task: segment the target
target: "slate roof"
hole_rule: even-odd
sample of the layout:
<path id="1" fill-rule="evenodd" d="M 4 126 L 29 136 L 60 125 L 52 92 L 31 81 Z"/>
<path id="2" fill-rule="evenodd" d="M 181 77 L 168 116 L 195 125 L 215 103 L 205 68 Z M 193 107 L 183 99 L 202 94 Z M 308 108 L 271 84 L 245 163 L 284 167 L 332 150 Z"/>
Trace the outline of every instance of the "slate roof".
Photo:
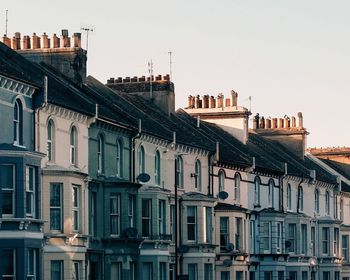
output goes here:
<path id="1" fill-rule="evenodd" d="M 229 204 L 220 202 L 213 208 L 216 210 L 221 211 L 236 211 L 245 212 L 249 210 L 245 208 L 235 204 Z"/>
<path id="2" fill-rule="evenodd" d="M 350 180 L 350 164 L 343 163 L 332 160 L 320 158 L 318 156 L 318 160 L 319 159 L 325 163 L 340 174 L 349 180 Z"/>

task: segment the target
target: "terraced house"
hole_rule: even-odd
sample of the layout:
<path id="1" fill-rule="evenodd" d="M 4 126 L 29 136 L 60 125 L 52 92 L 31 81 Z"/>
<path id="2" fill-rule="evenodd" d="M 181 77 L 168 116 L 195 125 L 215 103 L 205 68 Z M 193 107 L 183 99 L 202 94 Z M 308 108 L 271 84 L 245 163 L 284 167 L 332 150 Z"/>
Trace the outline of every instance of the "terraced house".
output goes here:
<path id="1" fill-rule="evenodd" d="M 238 94 L 233 90 L 227 99 L 221 94 L 217 96 L 189 96 L 187 108 L 175 110 L 175 87 L 169 76 L 112 78 L 105 84 L 86 74 L 87 52 L 81 48 L 80 34 L 76 33 L 70 38 L 66 29 L 60 36 L 36 35 L 23 37 L 18 33 L 11 39 L 5 36 L 0 44 L 0 115 L 2 122 L 0 137 L 0 279 L 109 279 L 144 280 L 207 279 L 269 280 L 276 279 L 348 280 L 350 276 L 349 236 L 350 232 L 350 165 L 348 148 L 306 150 L 307 133 L 301 112 L 296 117 L 263 118 L 238 105 Z"/>

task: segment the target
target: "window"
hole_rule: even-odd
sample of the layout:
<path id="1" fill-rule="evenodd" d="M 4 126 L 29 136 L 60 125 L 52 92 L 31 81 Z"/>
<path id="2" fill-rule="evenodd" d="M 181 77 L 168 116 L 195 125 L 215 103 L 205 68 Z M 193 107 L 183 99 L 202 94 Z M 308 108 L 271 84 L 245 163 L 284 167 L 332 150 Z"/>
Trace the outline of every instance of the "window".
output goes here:
<path id="1" fill-rule="evenodd" d="M 129 278 L 129 280 L 136 280 L 137 278 L 137 266 L 136 262 L 130 262 Z"/>
<path id="2" fill-rule="evenodd" d="M 190 241 L 196 241 L 197 229 L 196 222 L 197 224 L 197 207 L 195 206 L 187 206 L 187 240 Z"/>
<path id="3" fill-rule="evenodd" d="M 172 236 L 172 241 L 175 241 L 175 229 L 176 231 L 175 224 L 175 205 L 170 205 L 170 232 Z"/>
<path id="4" fill-rule="evenodd" d="M 204 242 L 207 243 L 212 243 L 212 208 L 210 207 L 204 207 L 204 214 L 203 212 L 204 220 L 203 226 L 204 238 Z"/>
<path id="5" fill-rule="evenodd" d="M 63 261 L 61 260 L 54 260 L 56 261 L 51 261 L 51 280 L 62 280 L 64 279 L 63 270 Z"/>
<path id="6" fill-rule="evenodd" d="M 182 157 L 179 156 L 175 158 L 175 168 L 176 172 L 175 177 L 175 183 L 178 187 L 183 188 L 183 171 L 184 173 L 183 166 L 183 161 Z"/>
<path id="7" fill-rule="evenodd" d="M 63 207 L 62 202 L 62 189 L 63 185 L 60 183 L 54 183 L 50 184 L 50 230 L 56 230 L 61 231 L 62 229 L 62 211 Z"/>
<path id="8" fill-rule="evenodd" d="M 237 201 L 241 200 L 240 199 L 240 187 L 241 177 L 239 173 L 236 173 L 234 179 L 234 199 Z"/>
<path id="9" fill-rule="evenodd" d="M 291 190 L 291 186 L 288 182 L 287 189 L 287 210 L 291 210 L 292 208 L 292 199 Z"/>
<path id="10" fill-rule="evenodd" d="M 333 254 L 334 256 L 338 256 L 339 252 L 339 228 L 334 228 L 334 237 L 333 250 Z"/>
<path id="11" fill-rule="evenodd" d="M 198 280 L 198 269 L 197 264 L 188 264 L 188 277 L 189 275 L 188 279 L 191 280 Z"/>
<path id="12" fill-rule="evenodd" d="M 316 213 L 319 213 L 319 190 L 317 189 L 315 189 L 314 198 L 314 208 Z"/>
<path id="13" fill-rule="evenodd" d="M 323 280 L 330 280 L 330 272 L 323 272 Z"/>
<path id="14" fill-rule="evenodd" d="M 72 279 L 75 280 L 80 280 L 81 278 L 81 265 L 80 261 L 73 261 L 73 275 Z"/>
<path id="15" fill-rule="evenodd" d="M 160 262 L 159 267 L 159 280 L 167 280 L 167 279 L 166 272 L 167 274 L 166 267 L 166 263 L 164 262 Z"/>
<path id="16" fill-rule="evenodd" d="M 204 280 L 212 280 L 213 278 L 213 268 L 212 264 L 204 264 Z"/>
<path id="17" fill-rule="evenodd" d="M 220 245 L 221 251 L 227 251 L 227 246 L 229 243 L 229 217 L 220 217 Z"/>
<path id="18" fill-rule="evenodd" d="M 235 237 L 235 249 L 241 251 L 243 248 L 242 239 L 243 235 L 242 230 L 242 218 L 236 218 Z"/>
<path id="19" fill-rule="evenodd" d="M 298 188 L 298 208 L 297 206 L 298 211 L 303 211 L 303 189 L 300 185 Z"/>
<path id="20" fill-rule="evenodd" d="M 308 280 L 308 272 L 306 271 L 302 271 L 302 280 Z"/>
<path id="21" fill-rule="evenodd" d="M 343 257 L 345 262 L 349 262 L 349 236 L 347 235 L 342 235 L 342 257 Z"/>
<path id="22" fill-rule="evenodd" d="M 14 165 L 1 164 L 0 167 L 0 188 L 2 196 L 2 215 L 5 216 L 13 216 L 15 213 L 14 207 L 15 203 L 14 204 L 15 192 L 15 170 Z"/>
<path id="23" fill-rule="evenodd" d="M 282 233 L 283 223 L 281 222 L 277 222 L 277 228 L 276 245 L 276 252 L 278 253 L 282 253 Z"/>
<path id="24" fill-rule="evenodd" d="M 152 202 L 151 204 L 151 199 L 142 199 L 142 236 L 145 237 L 150 237 L 151 233 L 151 208 Z"/>
<path id="25" fill-rule="evenodd" d="M 325 207 L 326 215 L 330 215 L 330 195 L 328 191 L 327 190 L 325 197 Z"/>
<path id="26" fill-rule="evenodd" d="M 322 230 L 322 254 L 327 255 L 329 255 L 330 237 L 330 229 L 326 227 L 323 227 Z"/>
<path id="27" fill-rule="evenodd" d="M 160 237 L 160 239 L 162 239 L 162 235 L 165 235 L 166 231 L 166 204 L 165 200 L 159 200 L 158 208 L 158 215 L 159 219 L 158 226 L 159 226 L 158 230 Z"/>
<path id="28" fill-rule="evenodd" d="M 129 195 L 128 207 L 128 211 L 129 227 L 135 227 L 135 223 L 136 199 L 136 195 Z"/>
<path id="29" fill-rule="evenodd" d="M 340 280 L 340 272 L 338 271 L 337 270 L 334 274 L 334 280 Z"/>
<path id="30" fill-rule="evenodd" d="M 143 263 L 142 264 L 142 272 L 143 278 L 141 279 L 146 280 L 153 280 L 153 263 L 151 262 L 145 262 Z"/>
<path id="31" fill-rule="evenodd" d="M 295 271 L 290 271 L 289 274 L 289 280 L 297 280 L 297 272 Z"/>
<path id="32" fill-rule="evenodd" d="M 301 224 L 301 254 L 307 254 L 307 248 L 308 244 L 307 237 L 307 225 L 305 224 Z"/>
<path id="33" fill-rule="evenodd" d="M 337 219 L 338 219 L 338 196 L 335 192 L 333 196 L 334 200 L 333 202 L 334 210 L 334 218 Z"/>
<path id="34" fill-rule="evenodd" d="M 123 143 L 121 139 L 118 139 L 116 143 L 116 176 L 119 177 L 123 177 L 123 171 L 122 173 L 123 165 L 122 167 L 123 159 Z"/>
<path id="35" fill-rule="evenodd" d="M 144 173 L 145 171 L 145 151 L 143 146 L 140 146 L 138 152 L 138 174 Z"/>
<path id="36" fill-rule="evenodd" d="M 115 193 L 110 195 L 110 234 L 112 235 L 116 235 L 116 236 L 120 235 L 120 228 L 121 226 L 120 219 L 121 203 L 120 194 L 115 194 Z"/>
<path id="37" fill-rule="evenodd" d="M 230 272 L 228 271 L 221 271 L 220 280 L 230 280 Z"/>
<path id="38" fill-rule="evenodd" d="M 77 163 L 77 130 L 75 126 L 72 126 L 70 133 L 70 162 L 72 165 L 76 165 Z"/>
<path id="39" fill-rule="evenodd" d="M 35 280 L 36 278 L 36 269 L 37 261 L 36 256 L 37 254 L 36 249 L 28 249 L 28 255 L 27 272 L 27 280 Z"/>
<path id="40" fill-rule="evenodd" d="M 284 277 L 284 271 L 278 271 L 278 278 L 276 279 L 281 280 L 285 280 Z"/>
<path id="41" fill-rule="evenodd" d="M 197 159 L 195 163 L 195 188 L 199 190 L 197 191 L 201 191 L 202 189 L 202 183 L 201 176 L 202 178 L 201 167 L 201 162 Z"/>
<path id="42" fill-rule="evenodd" d="M 311 239 L 312 255 L 315 256 L 316 254 L 316 234 L 315 227 L 311 227 Z"/>
<path id="43" fill-rule="evenodd" d="M 288 236 L 289 246 L 288 251 L 291 252 L 296 253 L 296 224 L 288 224 Z"/>
<path id="44" fill-rule="evenodd" d="M 270 222 L 263 222 L 262 225 L 261 230 L 262 228 L 261 237 L 262 246 L 264 253 L 266 253 L 270 252 L 271 248 L 271 226 Z"/>
<path id="45" fill-rule="evenodd" d="M 31 217 L 35 217 L 35 194 L 36 178 L 35 169 L 36 168 L 27 166 L 26 169 L 26 215 Z"/>
<path id="46" fill-rule="evenodd" d="M 96 236 L 97 234 L 97 193 L 95 192 L 91 192 L 91 209 L 90 207 L 91 213 L 91 217 L 90 215 L 91 221 L 90 232 L 92 236 Z"/>
<path id="47" fill-rule="evenodd" d="M 98 160 L 97 165 L 98 163 L 97 170 L 98 168 L 98 173 L 103 173 L 104 171 L 104 140 L 102 135 L 99 135 L 98 140 L 98 149 L 97 156 Z"/>
<path id="48" fill-rule="evenodd" d="M 47 130 L 47 152 L 48 160 L 50 161 L 54 160 L 55 139 L 55 131 L 54 124 L 52 120 L 50 120 L 48 121 Z"/>
<path id="49" fill-rule="evenodd" d="M 16 279 L 16 253 L 15 249 L 2 249 L 2 259 L 1 263 L 2 271 L 2 279 Z"/>
<path id="50" fill-rule="evenodd" d="M 256 206 L 260 206 L 260 180 L 257 176 L 255 179 L 254 186 L 254 205 Z"/>
<path id="51" fill-rule="evenodd" d="M 219 192 L 224 191 L 225 187 L 225 172 L 222 170 L 220 170 L 218 174 L 218 188 Z"/>
<path id="52" fill-rule="evenodd" d="M 14 128 L 13 135 L 14 143 L 18 145 L 23 145 L 23 109 L 22 104 L 18 98 L 15 102 L 14 107 L 14 114 L 13 123 L 14 123 L 13 130 Z"/>
<path id="53" fill-rule="evenodd" d="M 243 280 L 244 279 L 243 276 L 243 271 L 236 271 L 236 280 Z"/>
<path id="54" fill-rule="evenodd" d="M 155 184 L 159 186 L 161 185 L 161 160 L 159 151 L 157 149 L 155 156 Z"/>
<path id="55" fill-rule="evenodd" d="M 269 181 L 268 194 L 268 201 L 269 207 L 274 207 L 274 181 L 272 180 Z"/>
<path id="56" fill-rule="evenodd" d="M 80 186 L 76 185 L 73 185 L 72 190 L 72 227 L 74 231 L 79 231 L 79 220 L 80 212 L 79 214 L 80 202 Z"/>
<path id="57" fill-rule="evenodd" d="M 114 280 L 120 280 L 124 279 L 122 277 L 122 263 L 120 262 L 112 262 L 111 265 L 111 278 L 109 279 Z"/>
<path id="58" fill-rule="evenodd" d="M 272 276 L 272 271 L 265 271 L 264 274 L 264 280 L 272 280 L 273 279 Z"/>
<path id="59" fill-rule="evenodd" d="M 173 264 L 169 264 L 169 280 L 176 280 L 175 277 L 175 265 Z"/>
<path id="60" fill-rule="evenodd" d="M 250 222 L 250 243 L 249 241 L 250 247 L 250 253 L 253 254 L 255 253 L 255 222 L 256 221 L 252 220 Z"/>

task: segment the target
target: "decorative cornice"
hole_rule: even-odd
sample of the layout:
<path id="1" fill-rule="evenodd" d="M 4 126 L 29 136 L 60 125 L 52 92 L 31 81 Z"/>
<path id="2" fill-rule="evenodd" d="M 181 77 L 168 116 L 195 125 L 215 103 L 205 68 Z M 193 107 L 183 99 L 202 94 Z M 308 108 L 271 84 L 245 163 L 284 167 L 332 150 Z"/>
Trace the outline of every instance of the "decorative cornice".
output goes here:
<path id="1" fill-rule="evenodd" d="M 34 93 L 36 89 L 36 88 L 32 86 L 19 81 L 0 75 L 0 88 L 3 89 L 10 91 L 16 94 L 20 94 L 25 95 L 31 97 Z"/>
<path id="2" fill-rule="evenodd" d="M 74 122 L 82 123 L 87 125 L 89 118 L 89 117 L 83 114 L 55 105 L 50 103 L 49 103 L 40 110 L 48 114 L 57 116 L 58 117 L 70 120 Z"/>

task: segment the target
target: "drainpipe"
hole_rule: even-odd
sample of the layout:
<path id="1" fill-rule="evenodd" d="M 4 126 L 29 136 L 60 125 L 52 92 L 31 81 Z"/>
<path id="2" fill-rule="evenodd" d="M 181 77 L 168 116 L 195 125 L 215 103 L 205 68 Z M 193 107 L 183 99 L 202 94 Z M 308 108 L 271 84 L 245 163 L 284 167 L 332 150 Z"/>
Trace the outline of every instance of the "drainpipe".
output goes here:
<path id="1" fill-rule="evenodd" d="M 135 182 L 135 168 L 137 168 L 133 165 L 135 165 L 135 141 L 136 139 L 140 139 L 142 130 L 142 121 L 140 118 L 138 121 L 138 131 L 136 135 L 131 139 L 131 143 L 130 143 L 132 147 L 131 146 L 131 151 L 132 155 L 131 160 L 132 161 L 130 165 L 130 176 L 132 180 L 132 182 Z"/>

